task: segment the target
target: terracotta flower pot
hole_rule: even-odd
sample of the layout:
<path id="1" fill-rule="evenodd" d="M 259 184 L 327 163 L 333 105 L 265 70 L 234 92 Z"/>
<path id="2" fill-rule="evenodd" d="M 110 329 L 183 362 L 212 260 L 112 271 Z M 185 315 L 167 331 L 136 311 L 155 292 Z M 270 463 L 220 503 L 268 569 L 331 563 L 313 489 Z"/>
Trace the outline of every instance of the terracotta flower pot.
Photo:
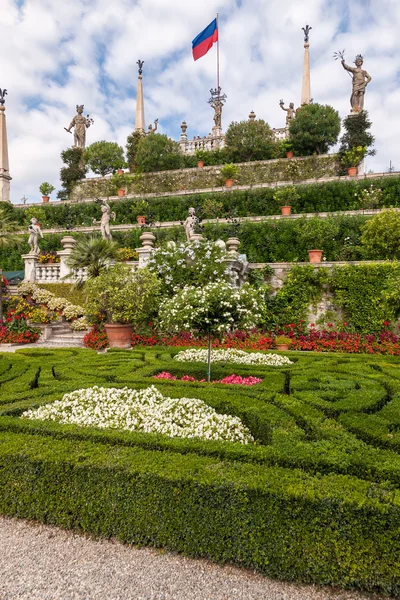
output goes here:
<path id="1" fill-rule="evenodd" d="M 353 176 L 357 176 L 357 167 L 349 167 L 347 171 L 348 171 L 348 176 L 355 177 Z"/>
<path id="2" fill-rule="evenodd" d="M 288 351 L 289 349 L 289 344 L 276 344 L 276 349 L 280 351 Z"/>
<path id="3" fill-rule="evenodd" d="M 233 179 L 226 179 L 225 186 L 227 187 L 231 187 L 233 184 Z"/>
<path id="4" fill-rule="evenodd" d="M 286 154 L 286 156 L 288 159 L 293 158 L 294 154 L 293 151 L 288 151 Z"/>
<path id="5" fill-rule="evenodd" d="M 119 189 L 118 192 L 118 196 L 120 197 L 124 197 L 125 195 L 125 190 L 123 189 Z"/>
<path id="6" fill-rule="evenodd" d="M 132 343 L 133 325 L 131 324 L 105 324 L 105 331 L 106 331 L 110 347 L 121 348 L 130 348 Z"/>
<path id="7" fill-rule="evenodd" d="M 48 203 L 50 199 L 50 197 L 48 196 L 42 196 L 42 200 L 44 203 Z"/>
<path id="8" fill-rule="evenodd" d="M 281 209 L 281 214 L 286 216 L 291 214 L 291 206 L 282 206 Z"/>
<path id="9" fill-rule="evenodd" d="M 321 262 L 321 260 L 323 252 L 322 250 L 312 249 L 313 250 L 308 250 L 309 260 L 310 263 L 317 263 Z"/>
<path id="10" fill-rule="evenodd" d="M 146 223 L 146 217 L 144 216 L 137 216 L 137 221 L 139 225 L 142 225 Z"/>
<path id="11" fill-rule="evenodd" d="M 124 174 L 124 170 L 122 169 L 118 169 L 117 172 L 119 174 Z"/>
<path id="12" fill-rule="evenodd" d="M 199 160 L 197 164 L 198 169 L 199 168 L 203 168 L 204 166 L 204 162 Z"/>

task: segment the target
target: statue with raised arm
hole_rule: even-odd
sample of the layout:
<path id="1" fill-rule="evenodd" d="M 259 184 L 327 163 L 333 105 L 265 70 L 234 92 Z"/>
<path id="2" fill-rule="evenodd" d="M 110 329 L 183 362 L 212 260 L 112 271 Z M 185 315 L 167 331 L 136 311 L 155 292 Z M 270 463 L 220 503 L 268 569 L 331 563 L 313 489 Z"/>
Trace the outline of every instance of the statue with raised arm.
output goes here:
<path id="1" fill-rule="evenodd" d="M 358 54 L 354 62 L 355 66 L 354 68 L 346 64 L 344 58 L 343 53 L 340 53 L 341 57 L 341 64 L 345 70 L 352 74 L 352 94 L 350 99 L 350 103 L 352 108 L 351 112 L 356 113 L 361 112 L 364 108 L 364 100 L 366 87 L 372 79 L 368 72 L 362 68 L 363 64 L 363 56 Z"/>
<path id="2" fill-rule="evenodd" d="M 116 216 L 115 212 L 111 212 L 111 209 L 109 205 L 105 200 L 101 206 L 102 216 L 99 222 L 93 218 L 93 224 L 100 224 L 100 229 L 103 240 L 104 239 L 111 241 L 112 237 L 110 229 L 110 219 L 115 220 Z"/>
<path id="3" fill-rule="evenodd" d="M 71 130 L 74 126 L 74 144 L 73 148 L 79 148 L 84 149 L 86 144 L 86 129 L 90 127 L 95 121 L 87 115 L 86 117 L 82 114 L 84 109 L 84 105 L 77 105 L 76 108 L 77 114 L 72 120 L 68 128 L 63 128 L 69 133 L 71 133 Z"/>
<path id="4" fill-rule="evenodd" d="M 30 249 L 31 253 L 40 254 L 40 249 L 38 244 L 38 240 L 39 236 L 43 239 L 43 234 L 40 226 L 36 218 L 32 218 L 28 229 L 29 233 L 29 237 L 28 242 Z"/>
<path id="5" fill-rule="evenodd" d="M 158 119 L 155 119 L 154 124 L 154 129 L 152 124 L 149 124 L 148 129 L 148 130 L 146 133 L 145 131 L 146 135 L 152 134 L 156 132 L 158 128 Z"/>
<path id="6" fill-rule="evenodd" d="M 287 113 L 286 118 L 286 127 L 289 127 L 296 115 L 295 107 L 293 102 L 290 103 L 288 108 L 284 108 L 284 101 L 280 100 L 279 104 L 282 110 L 283 110 Z"/>

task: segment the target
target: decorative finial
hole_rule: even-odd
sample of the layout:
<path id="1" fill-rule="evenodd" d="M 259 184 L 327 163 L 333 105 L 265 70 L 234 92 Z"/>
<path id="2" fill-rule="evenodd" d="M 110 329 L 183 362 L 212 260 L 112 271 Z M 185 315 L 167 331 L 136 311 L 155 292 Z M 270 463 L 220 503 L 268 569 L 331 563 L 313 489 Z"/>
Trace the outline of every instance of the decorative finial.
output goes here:
<path id="1" fill-rule="evenodd" d="M 307 24 L 305 28 L 303 27 L 302 29 L 304 33 L 304 42 L 307 43 L 309 42 L 309 33 L 312 28 L 312 27 L 308 25 Z"/>
<path id="2" fill-rule="evenodd" d="M 8 95 L 7 89 L 0 89 L 0 105 L 3 106 L 4 106 L 5 102 L 5 96 Z"/>
<path id="3" fill-rule="evenodd" d="M 145 61 L 142 61 L 139 59 L 136 64 L 138 65 L 139 69 L 139 75 L 142 75 L 143 69 L 143 65 Z"/>
<path id="4" fill-rule="evenodd" d="M 249 119 L 250 121 L 254 121 L 256 117 L 256 115 L 254 111 L 252 110 L 249 114 Z"/>

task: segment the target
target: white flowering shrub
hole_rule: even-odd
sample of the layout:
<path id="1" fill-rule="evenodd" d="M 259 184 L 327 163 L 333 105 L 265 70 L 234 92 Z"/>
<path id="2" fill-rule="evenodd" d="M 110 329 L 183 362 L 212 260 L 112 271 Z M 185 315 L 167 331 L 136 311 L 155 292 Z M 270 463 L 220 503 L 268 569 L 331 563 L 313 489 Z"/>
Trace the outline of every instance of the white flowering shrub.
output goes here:
<path id="1" fill-rule="evenodd" d="M 85 309 L 82 307 L 68 302 L 63 311 L 63 316 L 68 320 L 77 319 L 75 318 L 82 317 L 85 313 Z"/>
<path id="2" fill-rule="evenodd" d="M 21 296 L 31 295 L 34 301 L 40 304 L 45 304 L 50 311 L 63 311 L 63 315 L 68 321 L 78 317 L 82 317 L 85 313 L 85 309 L 80 306 L 74 305 L 64 298 L 58 297 L 52 292 L 41 288 L 33 283 L 25 282 L 18 285 L 18 295 Z"/>
<path id="3" fill-rule="evenodd" d="M 220 414 L 199 399 L 191 398 L 181 398 L 177 399 L 164 397 L 154 385 L 143 390 L 104 388 L 95 387 L 86 389 L 80 389 L 64 395 L 63 399 L 23 413 L 22 418 L 30 419 L 49 420 L 64 423 L 101 428 L 108 428 L 149 433 L 160 433 L 170 437 L 193 438 L 237 442 L 244 444 L 254 441 L 250 432 L 237 417 Z"/>
<path id="4" fill-rule="evenodd" d="M 228 362 L 237 364 L 248 365 L 270 366 L 279 367 L 294 364 L 287 357 L 275 354 L 266 354 L 254 352 L 246 352 L 242 350 L 232 349 L 219 349 L 211 351 L 211 358 L 212 362 Z M 173 359 L 182 362 L 206 362 L 208 358 L 208 349 L 202 349 L 192 348 L 178 353 Z"/>
<path id="5" fill-rule="evenodd" d="M 50 310 L 62 310 L 70 303 L 64 298 L 60 298 L 53 296 L 49 301 L 48 299 L 47 305 Z"/>
<path id="6" fill-rule="evenodd" d="M 148 265 L 149 270 L 157 274 L 163 283 L 163 290 L 170 295 L 185 285 L 191 285 L 202 286 L 211 281 L 229 279 L 230 273 L 225 264 L 226 256 L 226 250 L 214 242 L 206 241 L 197 241 L 175 244 L 169 243 L 156 249 L 153 253 Z"/>
<path id="7" fill-rule="evenodd" d="M 237 288 L 224 281 L 215 281 L 201 287 L 186 286 L 180 290 L 171 299 L 167 299 L 160 305 L 159 318 L 161 328 L 171 331 L 194 331 L 203 333 L 208 332 L 214 335 L 219 335 L 236 328 L 250 329 L 256 326 L 261 317 L 262 298 L 260 292 L 248 284 L 244 284 L 241 288 Z"/>
<path id="8" fill-rule="evenodd" d="M 86 317 L 83 316 L 72 321 L 70 325 L 70 328 L 75 331 L 84 331 L 90 328 L 91 324 L 89 322 Z"/>

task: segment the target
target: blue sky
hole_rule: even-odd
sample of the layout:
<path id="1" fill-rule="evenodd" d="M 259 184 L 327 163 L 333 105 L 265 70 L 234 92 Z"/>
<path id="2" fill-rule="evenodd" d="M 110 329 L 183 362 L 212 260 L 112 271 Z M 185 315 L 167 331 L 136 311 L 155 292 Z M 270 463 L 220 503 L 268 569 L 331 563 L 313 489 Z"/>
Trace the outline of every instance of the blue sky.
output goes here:
<path id="1" fill-rule="evenodd" d="M 399 144 L 400 126 L 399 102 L 400 4 L 394 0 L 285 0 L 204 0 L 200 3 L 176 0 L 71 0 L 67 3 L 50 0 L 1 0 L 0 23 L 0 88 L 8 88 L 7 107 L 12 202 L 17 203 L 24 194 L 32 201 L 40 201 L 39 185 L 47 180 L 59 189 L 60 152 L 73 141 L 64 130 L 74 116 L 76 104 L 85 104 L 85 109 L 96 121 L 87 134 L 87 143 L 103 139 L 115 141 L 124 146 L 128 134 L 134 129 L 138 57 L 144 61 L 145 123 L 159 119 L 159 131 L 179 139 L 181 120 L 186 119 L 189 136 L 206 135 L 211 131 L 213 111 L 207 103 L 210 88 L 216 86 L 216 55 L 214 49 L 196 63 L 191 57 L 191 40 L 220 12 L 221 85 L 228 98 L 223 116 L 223 129 L 231 122 L 246 119 L 251 109 L 273 127 L 283 127 L 286 115 L 279 109 L 279 99 L 300 104 L 303 58 L 303 26 L 310 23 L 311 83 L 313 101 L 332 105 L 344 117 L 348 114 L 352 80 L 332 57 L 334 51 L 345 49 L 348 64 L 359 53 L 364 55 L 364 66 L 373 78 L 366 95 L 366 106 L 373 124 L 377 155 L 367 161 L 367 170 L 386 171 L 391 161 L 400 170 Z"/>

